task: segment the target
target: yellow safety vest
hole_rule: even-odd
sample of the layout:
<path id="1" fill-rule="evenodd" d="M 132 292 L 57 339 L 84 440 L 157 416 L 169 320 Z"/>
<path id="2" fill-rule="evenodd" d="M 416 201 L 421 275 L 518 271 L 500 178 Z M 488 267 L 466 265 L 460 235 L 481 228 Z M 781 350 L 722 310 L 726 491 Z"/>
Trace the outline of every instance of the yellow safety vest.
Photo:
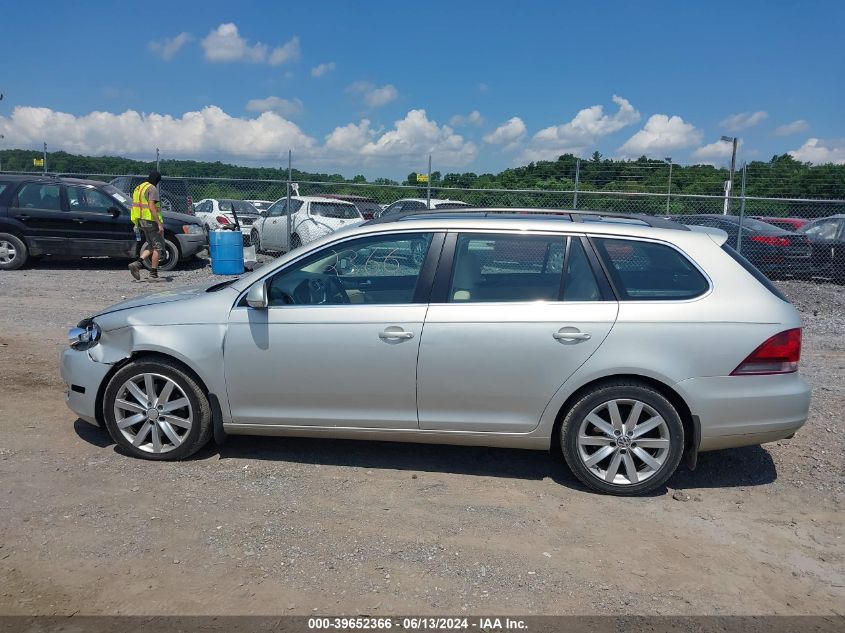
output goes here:
<path id="1" fill-rule="evenodd" d="M 146 198 L 147 190 L 152 186 L 151 183 L 145 181 L 135 188 L 132 195 L 132 203 L 130 217 L 133 224 L 137 224 L 139 220 L 143 220 L 163 222 L 160 207 L 160 201 L 155 201 L 155 205 L 157 218 L 154 218 L 149 209 L 148 202 Z"/>

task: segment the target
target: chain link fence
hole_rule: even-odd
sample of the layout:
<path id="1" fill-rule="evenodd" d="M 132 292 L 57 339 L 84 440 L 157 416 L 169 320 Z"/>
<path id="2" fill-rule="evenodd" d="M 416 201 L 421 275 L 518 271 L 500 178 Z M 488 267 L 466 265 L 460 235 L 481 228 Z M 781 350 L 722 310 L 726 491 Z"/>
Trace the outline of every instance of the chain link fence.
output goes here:
<path id="1" fill-rule="evenodd" d="M 841 283 L 845 278 L 845 199 L 786 197 L 780 188 L 775 196 L 744 195 L 738 187 L 735 195 L 708 193 L 676 193 L 661 183 L 647 191 L 597 190 L 596 186 L 620 184 L 618 180 L 601 182 L 602 172 L 595 172 L 591 181 L 580 181 L 579 188 L 559 189 L 560 182 L 550 183 L 548 188 L 478 188 L 421 184 L 381 184 L 353 181 L 330 180 L 324 181 L 272 179 L 185 178 L 165 177 L 160 185 L 163 207 L 172 211 L 191 212 L 204 206 L 204 201 L 250 201 L 260 210 L 287 196 L 326 196 L 348 200 L 356 204 L 366 220 L 390 207 L 387 212 L 447 208 L 463 204 L 479 208 L 535 208 L 644 214 L 671 218 L 686 224 L 695 224 L 721 228 L 729 234 L 729 243 L 771 278 L 804 278 Z M 128 194 L 146 177 L 139 175 L 81 174 L 77 176 L 109 182 Z M 653 170 L 636 183 L 641 190 L 649 178 L 655 178 Z"/>

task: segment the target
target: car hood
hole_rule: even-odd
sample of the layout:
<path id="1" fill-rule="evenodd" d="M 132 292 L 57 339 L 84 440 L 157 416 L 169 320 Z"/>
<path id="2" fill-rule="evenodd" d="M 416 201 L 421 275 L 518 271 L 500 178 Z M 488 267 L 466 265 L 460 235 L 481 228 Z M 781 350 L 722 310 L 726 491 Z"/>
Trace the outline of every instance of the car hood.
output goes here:
<path id="1" fill-rule="evenodd" d="M 196 216 L 172 211 L 162 211 L 163 220 L 172 220 L 184 224 L 201 224 L 201 223 Z"/>
<path id="2" fill-rule="evenodd" d="M 208 289 L 221 283 L 220 281 L 211 282 L 183 288 L 176 290 L 167 290 L 138 297 L 121 302 L 108 307 L 98 313 L 95 317 L 129 309 L 153 305 L 182 301 L 195 298 L 204 295 Z"/>

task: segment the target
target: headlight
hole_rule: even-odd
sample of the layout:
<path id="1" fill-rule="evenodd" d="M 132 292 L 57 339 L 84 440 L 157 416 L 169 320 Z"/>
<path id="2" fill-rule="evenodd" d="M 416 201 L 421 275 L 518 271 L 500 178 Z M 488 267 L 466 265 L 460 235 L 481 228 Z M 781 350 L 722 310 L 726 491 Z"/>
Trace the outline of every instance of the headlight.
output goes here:
<path id="1" fill-rule="evenodd" d="M 68 333 L 69 342 L 71 347 L 76 350 L 83 351 L 91 348 L 98 344 L 101 336 L 101 327 L 91 319 L 84 319 L 75 328 L 71 328 Z"/>
<path id="2" fill-rule="evenodd" d="M 184 234 L 200 234 L 204 233 L 204 229 L 200 225 L 194 224 L 190 224 L 188 225 L 183 225 L 182 228 Z"/>

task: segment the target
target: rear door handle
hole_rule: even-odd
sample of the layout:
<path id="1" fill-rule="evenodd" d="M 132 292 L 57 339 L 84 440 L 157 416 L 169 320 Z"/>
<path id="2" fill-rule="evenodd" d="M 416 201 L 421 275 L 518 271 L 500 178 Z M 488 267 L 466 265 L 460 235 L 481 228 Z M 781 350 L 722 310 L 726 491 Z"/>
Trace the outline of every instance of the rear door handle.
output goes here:
<path id="1" fill-rule="evenodd" d="M 413 332 L 409 332 L 405 331 L 400 328 L 389 327 L 379 333 L 379 338 L 383 340 L 397 340 L 410 339 L 414 336 Z"/>
<path id="2" fill-rule="evenodd" d="M 574 328 L 563 328 L 553 334 L 553 339 L 560 341 L 579 341 L 592 339 L 590 333 L 581 332 Z"/>
<path id="3" fill-rule="evenodd" d="M 73 221 L 81 224 L 82 223 L 86 222 L 86 219 L 84 218 L 74 218 Z"/>
<path id="4" fill-rule="evenodd" d="M 21 214 L 16 216 L 17 219 L 25 221 L 30 219 L 31 216 L 30 216 L 26 214 Z"/>

